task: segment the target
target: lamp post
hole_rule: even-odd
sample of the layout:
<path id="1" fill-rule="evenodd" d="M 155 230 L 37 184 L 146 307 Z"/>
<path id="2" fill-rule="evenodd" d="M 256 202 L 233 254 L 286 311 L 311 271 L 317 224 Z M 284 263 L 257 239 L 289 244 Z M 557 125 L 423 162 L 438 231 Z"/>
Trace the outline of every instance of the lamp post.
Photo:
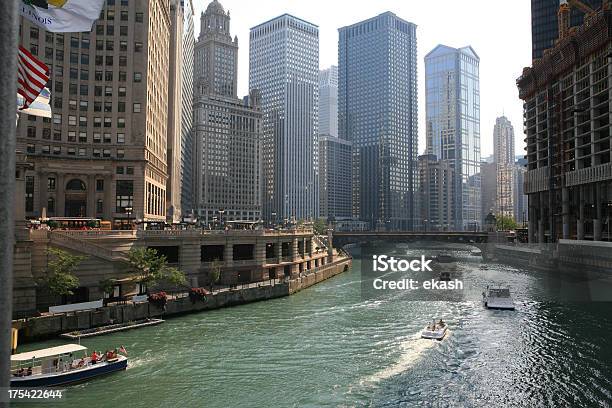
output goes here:
<path id="1" fill-rule="evenodd" d="M 277 225 L 277 221 L 276 216 L 277 218 L 277 214 L 274 210 L 272 213 L 271 211 L 272 223 L 272 228 L 275 229 L 276 229 Z"/>
<path id="2" fill-rule="evenodd" d="M 224 228 L 224 219 L 223 217 L 225 210 L 222 208 L 218 210 L 219 214 L 219 221 L 222 228 L 223 230 Z"/>
<path id="3" fill-rule="evenodd" d="M 127 221 L 130 229 L 132 229 L 131 220 L 131 216 L 133 209 L 133 207 L 124 207 L 124 210 L 127 215 Z"/>

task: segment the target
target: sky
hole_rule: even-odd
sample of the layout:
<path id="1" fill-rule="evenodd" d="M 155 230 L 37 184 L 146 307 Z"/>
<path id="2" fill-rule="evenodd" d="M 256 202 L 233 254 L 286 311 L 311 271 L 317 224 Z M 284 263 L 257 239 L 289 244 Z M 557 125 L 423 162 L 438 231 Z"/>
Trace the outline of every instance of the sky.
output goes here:
<path id="1" fill-rule="evenodd" d="M 326 0 L 219 0 L 225 9 L 230 11 L 232 36 L 239 36 L 238 89 L 240 95 L 248 94 L 249 29 L 254 26 L 284 13 L 288 13 L 320 26 L 320 69 L 338 64 L 338 28 L 356 23 L 387 11 L 417 25 L 419 130 L 419 153 L 425 150 L 425 99 L 424 56 L 439 43 L 456 48 L 471 45 L 480 57 L 481 157 L 485 158 L 493 153 L 493 128 L 497 116 L 505 115 L 514 125 L 516 154 L 524 154 L 522 104 L 518 96 L 516 81 L 523 68 L 531 64 L 531 43 L 530 0 L 501 1 L 479 0 Z M 196 40 L 200 29 L 200 16 L 209 4 L 209 0 L 194 0 Z"/>

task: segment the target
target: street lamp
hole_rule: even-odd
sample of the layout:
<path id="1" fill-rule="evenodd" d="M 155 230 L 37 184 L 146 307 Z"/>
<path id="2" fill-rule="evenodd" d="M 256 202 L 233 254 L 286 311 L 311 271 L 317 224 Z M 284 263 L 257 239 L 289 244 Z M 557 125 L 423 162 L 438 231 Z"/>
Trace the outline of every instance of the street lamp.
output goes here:
<path id="1" fill-rule="evenodd" d="M 131 216 L 133 209 L 132 207 L 124 207 L 124 211 L 126 212 L 127 216 L 128 225 L 130 226 L 130 229 L 132 229 L 131 222 Z"/>
<path id="2" fill-rule="evenodd" d="M 225 210 L 222 208 L 218 210 L 220 216 L 219 217 L 219 221 L 222 228 L 223 230 L 224 226 L 224 221 L 223 217 Z"/>
<path id="3" fill-rule="evenodd" d="M 271 214 L 272 220 L 272 225 L 273 229 L 275 229 L 277 225 L 277 221 L 276 216 L 277 218 L 277 214 L 274 210 Z"/>

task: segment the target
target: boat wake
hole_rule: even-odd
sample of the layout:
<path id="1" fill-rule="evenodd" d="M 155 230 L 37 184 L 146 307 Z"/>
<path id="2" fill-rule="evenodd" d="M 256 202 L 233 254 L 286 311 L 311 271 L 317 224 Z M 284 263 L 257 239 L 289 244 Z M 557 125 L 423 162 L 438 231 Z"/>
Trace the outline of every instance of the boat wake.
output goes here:
<path id="1" fill-rule="evenodd" d="M 401 354 L 396 362 L 392 365 L 383 369 L 372 375 L 360 381 L 360 384 L 364 386 L 373 386 L 380 382 L 404 372 L 414 366 L 420 359 L 426 351 L 436 346 L 439 342 L 421 338 L 421 330 L 400 343 Z M 450 335 L 450 330 L 446 335 Z"/>

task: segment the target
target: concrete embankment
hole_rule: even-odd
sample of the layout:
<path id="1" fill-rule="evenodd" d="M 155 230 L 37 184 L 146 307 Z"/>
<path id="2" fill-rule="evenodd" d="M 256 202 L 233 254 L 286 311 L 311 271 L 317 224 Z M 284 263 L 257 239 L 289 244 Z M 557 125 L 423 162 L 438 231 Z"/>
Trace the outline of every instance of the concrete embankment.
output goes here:
<path id="1" fill-rule="evenodd" d="M 169 299 L 164 309 L 148 302 L 108 306 L 91 310 L 13 320 L 13 327 L 19 329 L 19 341 L 24 342 L 42 339 L 68 332 L 156 317 L 166 318 L 183 314 L 239 305 L 288 296 L 348 270 L 352 262 L 351 258 L 345 258 L 320 268 L 316 272 L 281 283 L 219 292 L 206 296 L 206 301 L 194 300 L 188 297 Z"/>

